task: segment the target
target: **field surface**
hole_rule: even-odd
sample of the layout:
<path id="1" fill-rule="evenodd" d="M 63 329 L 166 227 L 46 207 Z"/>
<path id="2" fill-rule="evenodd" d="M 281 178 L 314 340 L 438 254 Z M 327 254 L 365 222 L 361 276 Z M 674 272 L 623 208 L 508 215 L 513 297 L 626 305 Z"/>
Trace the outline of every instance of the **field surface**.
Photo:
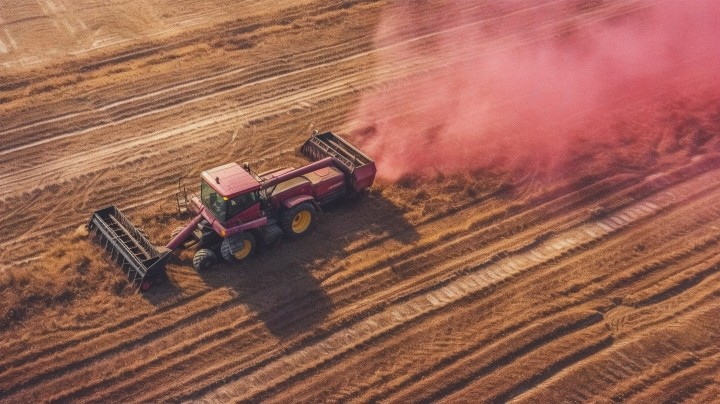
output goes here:
<path id="1" fill-rule="evenodd" d="M 361 110 L 396 118 L 424 116 L 415 89 L 437 86 L 437 74 L 494 54 L 548 40 L 566 40 L 573 32 L 645 17 L 648 5 L 629 1 L 545 1 L 496 6 L 496 2 L 426 1 L 407 11 L 399 4 L 370 0 L 290 1 L 6 0 L 0 8 L 0 402 L 172 402 L 185 401 L 348 402 L 714 402 L 720 395 L 720 95 L 711 88 L 686 97 L 654 94 L 615 102 L 630 113 L 604 125 L 587 124 L 587 134 L 608 127 L 608 137 L 572 138 L 561 167 L 498 164 L 398 176 L 381 163 L 378 182 L 366 196 L 325 208 L 313 236 L 271 246 L 248 262 L 198 273 L 192 269 L 192 251 L 179 252 L 168 264 L 169 282 L 145 294 L 137 293 L 82 228 L 93 210 L 115 203 L 160 246 L 185 219 L 176 214 L 175 198 L 178 182 L 196 188 L 200 171 L 232 161 L 248 162 L 258 171 L 305 163 L 297 149 L 315 129 L 335 131 L 383 155 L 403 152 L 390 146 L 380 150 Z M 488 40 L 483 49 L 447 47 L 448 38 L 475 34 L 481 30 Z M 717 73 L 694 75 L 683 84 L 718 83 Z M 392 19 L 394 9 L 407 19 Z"/>

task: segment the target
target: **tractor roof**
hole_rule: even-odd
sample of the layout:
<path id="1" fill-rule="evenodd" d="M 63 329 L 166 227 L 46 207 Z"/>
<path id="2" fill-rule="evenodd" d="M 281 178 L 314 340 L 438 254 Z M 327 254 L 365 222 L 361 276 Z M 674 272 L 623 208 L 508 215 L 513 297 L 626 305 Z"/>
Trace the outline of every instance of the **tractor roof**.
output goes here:
<path id="1" fill-rule="evenodd" d="M 237 163 L 231 163 L 208 170 L 202 172 L 202 179 L 205 181 L 222 196 L 229 197 L 254 191 L 259 190 L 261 186 L 257 180 Z"/>

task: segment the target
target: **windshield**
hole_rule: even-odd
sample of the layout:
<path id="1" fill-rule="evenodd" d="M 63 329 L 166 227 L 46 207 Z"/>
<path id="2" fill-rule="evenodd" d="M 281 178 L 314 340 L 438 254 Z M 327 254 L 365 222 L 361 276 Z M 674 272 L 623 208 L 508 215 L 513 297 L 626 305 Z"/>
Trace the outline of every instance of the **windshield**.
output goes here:
<path id="1" fill-rule="evenodd" d="M 201 184 L 201 197 L 202 203 L 219 221 L 226 222 L 227 201 L 213 189 L 210 185 L 203 181 Z"/>

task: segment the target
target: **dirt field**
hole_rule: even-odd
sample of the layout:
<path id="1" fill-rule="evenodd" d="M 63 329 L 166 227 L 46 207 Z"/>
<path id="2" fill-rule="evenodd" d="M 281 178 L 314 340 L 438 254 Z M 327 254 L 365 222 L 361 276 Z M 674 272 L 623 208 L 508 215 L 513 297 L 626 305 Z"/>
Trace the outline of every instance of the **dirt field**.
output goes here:
<path id="1" fill-rule="evenodd" d="M 653 7 L 634 1 L 453 2 L 419 2 L 414 8 L 381 1 L 149 1 L 8 0 L 0 4 L 0 368 L 0 402 L 162 402 L 166 401 L 371 402 L 719 402 L 720 378 L 720 70 L 695 68 L 715 62 L 698 57 L 672 73 L 672 81 L 689 92 L 648 80 L 634 97 L 616 91 L 601 114 L 583 114 L 546 129 L 574 135 L 537 138 L 523 150 L 523 139 L 503 137 L 502 129 L 524 130 L 518 126 L 491 126 L 501 137 L 475 148 L 462 140 L 441 144 L 419 123 L 432 116 L 417 89 L 437 88 L 458 66 L 471 67 L 495 54 L 551 41 L 566 43 L 585 31 L 646 21 Z M 296 150 L 315 128 L 344 134 L 379 157 L 380 178 L 367 196 L 326 208 L 312 237 L 278 243 L 242 265 L 226 265 L 201 274 L 192 269 L 192 251 L 182 251 L 167 265 L 170 282 L 143 295 L 137 292 L 82 228 L 93 210 L 115 203 L 157 244 L 165 244 L 171 229 L 183 223 L 174 206 L 177 182 L 196 187 L 200 171 L 231 161 L 248 161 L 259 170 L 304 164 Z M 422 137 L 389 141 L 382 129 L 404 127 L 425 131 Z M 449 39 L 480 33 L 489 46 L 457 48 Z M 550 152 L 562 153 L 552 161 L 528 158 Z M 454 106 L 464 120 L 476 111 Z M 562 151 L 542 145 L 562 140 Z M 528 116 L 547 116 L 542 108 Z"/>

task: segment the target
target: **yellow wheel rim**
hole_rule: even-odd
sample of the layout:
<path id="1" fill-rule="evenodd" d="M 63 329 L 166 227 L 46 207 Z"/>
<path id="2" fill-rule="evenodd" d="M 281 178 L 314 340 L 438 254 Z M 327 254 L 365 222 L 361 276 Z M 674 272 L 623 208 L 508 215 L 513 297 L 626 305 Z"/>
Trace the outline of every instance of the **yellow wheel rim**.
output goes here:
<path id="1" fill-rule="evenodd" d="M 294 233 L 298 234 L 302 233 L 307 230 L 310 225 L 312 218 L 311 214 L 308 210 L 303 210 L 295 214 L 297 215 L 293 218 L 292 225 L 292 229 Z"/>
<path id="2" fill-rule="evenodd" d="M 236 259 L 241 260 L 249 256 L 252 246 L 249 240 L 245 239 L 244 241 L 243 239 L 243 247 L 235 252 L 234 251 L 233 255 Z"/>

